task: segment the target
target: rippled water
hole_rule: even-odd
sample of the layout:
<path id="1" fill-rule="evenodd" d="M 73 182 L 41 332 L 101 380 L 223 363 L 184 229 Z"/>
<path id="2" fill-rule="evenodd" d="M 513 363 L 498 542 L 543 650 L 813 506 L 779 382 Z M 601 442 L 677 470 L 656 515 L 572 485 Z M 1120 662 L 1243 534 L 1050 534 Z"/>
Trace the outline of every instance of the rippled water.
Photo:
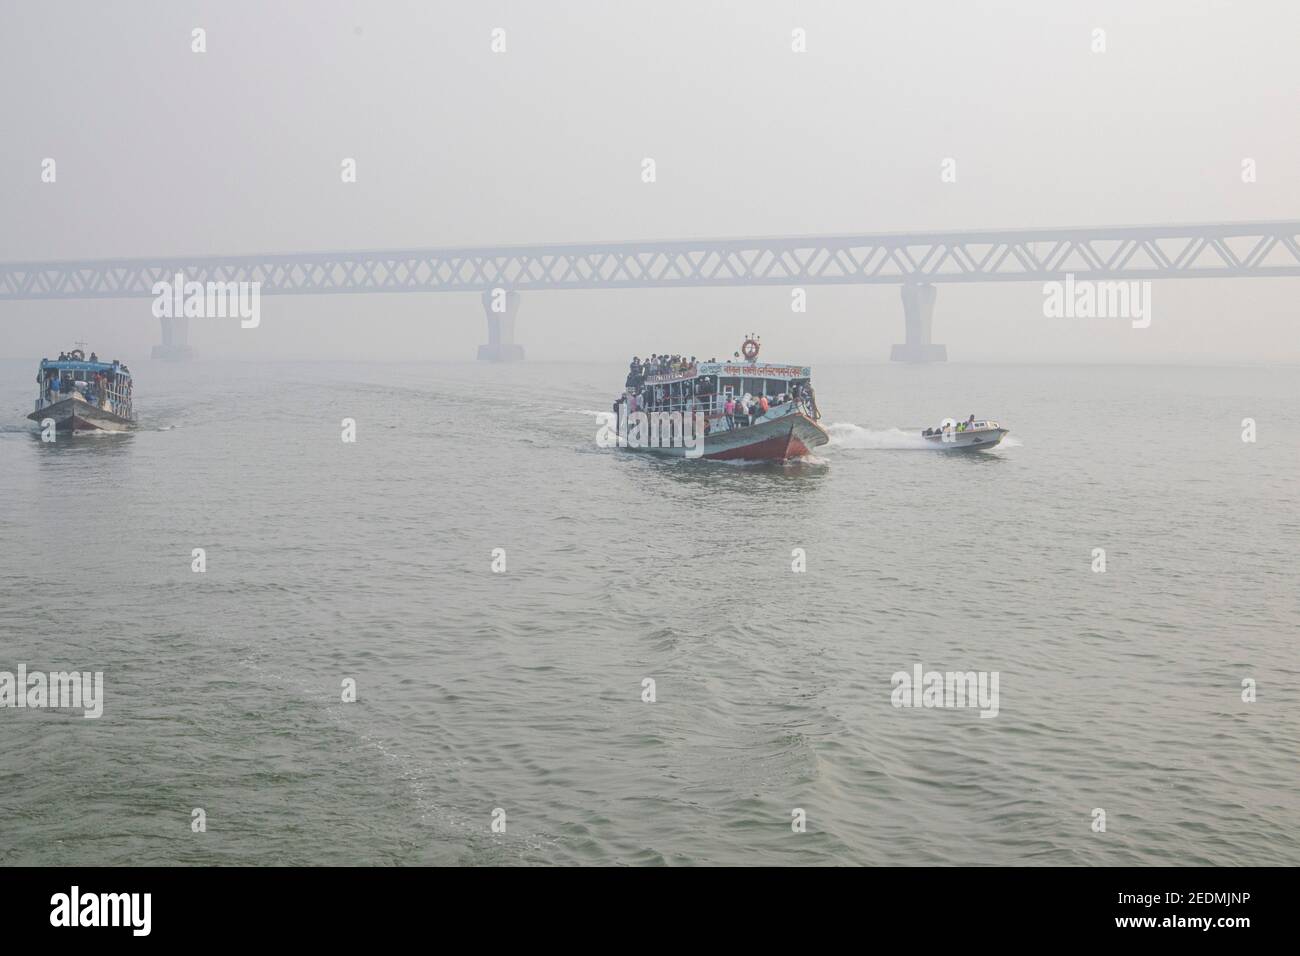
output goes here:
<path id="1" fill-rule="evenodd" d="M 26 425 L 35 363 L 0 363 L 0 670 L 104 670 L 107 703 L 98 721 L 64 711 L 0 709 L 0 863 L 933 863 L 998 864 L 1300 863 L 1297 499 L 1297 369 L 898 367 L 818 367 L 818 396 L 835 440 L 811 462 L 779 468 L 665 461 L 595 447 L 595 411 L 606 409 L 624 370 L 590 365 L 140 364 L 136 371 L 141 428 L 132 435 L 40 442 Z M 927 669 L 1000 673 L 999 714 L 891 706 L 891 675 L 919 663 Z M 920 426 L 967 413 L 1002 419 L 1013 439 L 995 453 L 965 455 L 915 448 Z M 342 418 L 357 420 L 357 444 L 340 441 Z M 191 833 L 191 809 L 205 809 L 208 832 Z M 191 572 L 191 550 L 206 548 L 207 573 Z M 1258 442 L 1240 440 L 1244 417 L 1258 421 Z M 791 832 L 792 809 L 807 811 L 807 833 Z M 1093 808 L 1106 810 L 1107 832 L 1092 833 Z M 340 700 L 346 678 L 357 681 L 358 703 Z M 1106 573 L 1093 573 L 1093 548 L 1106 549 Z M 1257 680 L 1258 700 L 1241 701 L 1245 678 Z M 791 572 L 794 548 L 806 552 L 807 572 Z M 506 811 L 506 833 L 491 832 L 494 809 Z M 656 702 L 641 701 L 643 679 L 655 680 Z M 505 549 L 506 572 L 491 572 L 495 548 Z"/>

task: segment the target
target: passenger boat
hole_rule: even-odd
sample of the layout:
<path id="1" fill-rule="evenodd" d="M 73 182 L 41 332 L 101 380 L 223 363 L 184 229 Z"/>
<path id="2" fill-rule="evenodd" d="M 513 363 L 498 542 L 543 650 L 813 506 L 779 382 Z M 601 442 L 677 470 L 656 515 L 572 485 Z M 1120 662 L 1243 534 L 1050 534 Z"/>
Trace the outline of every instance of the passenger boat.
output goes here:
<path id="1" fill-rule="evenodd" d="M 751 334 L 731 361 L 696 362 L 661 371 L 640 372 L 636 367 L 629 373 L 624 392 L 614 403 L 614 413 L 619 425 L 619 446 L 669 457 L 762 462 L 782 462 L 804 456 L 830 439 L 818 422 L 820 418 L 808 366 L 759 362 L 759 338 Z M 748 416 L 737 407 L 728 415 L 727 404 L 754 403 Z M 702 424 L 703 435 L 695 433 L 696 423 Z"/>
<path id="2" fill-rule="evenodd" d="M 43 359 L 38 369 L 37 380 L 39 388 L 34 411 L 26 417 L 40 424 L 52 419 L 58 432 L 125 432 L 135 421 L 132 404 L 132 379 L 128 368 L 117 361 L 101 362 L 93 352 L 88 360 L 81 349 L 75 349 L 55 360 Z"/>
<path id="3" fill-rule="evenodd" d="M 973 416 L 965 422 L 957 423 L 948 418 L 937 428 L 923 430 L 922 435 L 926 440 L 948 450 L 964 450 L 992 448 L 998 444 L 1009 431 L 1009 429 L 1001 427 L 998 422 L 989 420 L 976 421 Z"/>

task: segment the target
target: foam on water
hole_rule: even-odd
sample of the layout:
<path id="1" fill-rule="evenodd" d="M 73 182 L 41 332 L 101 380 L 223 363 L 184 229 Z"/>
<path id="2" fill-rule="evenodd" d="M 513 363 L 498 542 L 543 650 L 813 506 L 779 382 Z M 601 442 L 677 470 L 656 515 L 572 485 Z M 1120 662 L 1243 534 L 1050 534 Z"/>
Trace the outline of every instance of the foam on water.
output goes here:
<path id="1" fill-rule="evenodd" d="M 905 432 L 899 428 L 870 429 L 851 423 L 831 423 L 824 427 L 830 437 L 829 447 L 836 448 L 884 450 L 928 450 L 936 448 L 935 444 L 928 442 L 918 432 Z"/>

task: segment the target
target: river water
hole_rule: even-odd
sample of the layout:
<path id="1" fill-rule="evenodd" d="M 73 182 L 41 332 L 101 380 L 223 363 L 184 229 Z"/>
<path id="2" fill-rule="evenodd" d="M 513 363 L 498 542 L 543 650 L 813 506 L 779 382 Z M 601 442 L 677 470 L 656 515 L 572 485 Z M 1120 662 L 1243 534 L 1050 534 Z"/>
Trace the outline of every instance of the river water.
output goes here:
<path id="1" fill-rule="evenodd" d="M 34 396 L 34 362 L 0 362 L 0 671 L 103 671 L 103 716 L 57 709 L 0 708 L 0 864 L 746 864 L 1300 864 L 1300 675 L 1297 571 L 1300 371 L 1293 368 L 897 366 L 818 366 L 814 379 L 832 441 L 810 461 L 778 468 L 660 460 L 597 447 L 595 412 L 607 409 L 625 369 L 598 365 L 140 363 L 135 369 L 138 431 L 42 443 L 23 419 Z M 893 706 L 893 675 L 914 669 L 997 675 L 997 709 Z M 990 454 L 954 454 L 920 447 L 921 426 L 972 413 L 1010 426 L 1009 442 Z M 342 419 L 356 420 L 356 443 L 341 441 Z M 1256 421 L 1257 441 L 1242 441 L 1245 418 Z"/>

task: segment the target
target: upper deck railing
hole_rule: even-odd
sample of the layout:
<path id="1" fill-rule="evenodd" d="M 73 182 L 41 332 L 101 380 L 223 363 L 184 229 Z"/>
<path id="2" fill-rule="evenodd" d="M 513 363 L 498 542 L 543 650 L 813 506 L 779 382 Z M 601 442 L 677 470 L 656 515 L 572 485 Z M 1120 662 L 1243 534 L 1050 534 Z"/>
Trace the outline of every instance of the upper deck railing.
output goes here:
<path id="1" fill-rule="evenodd" d="M 695 378 L 698 374 L 698 363 L 677 370 L 653 371 L 645 374 L 644 379 L 645 384 L 665 384 Z"/>

